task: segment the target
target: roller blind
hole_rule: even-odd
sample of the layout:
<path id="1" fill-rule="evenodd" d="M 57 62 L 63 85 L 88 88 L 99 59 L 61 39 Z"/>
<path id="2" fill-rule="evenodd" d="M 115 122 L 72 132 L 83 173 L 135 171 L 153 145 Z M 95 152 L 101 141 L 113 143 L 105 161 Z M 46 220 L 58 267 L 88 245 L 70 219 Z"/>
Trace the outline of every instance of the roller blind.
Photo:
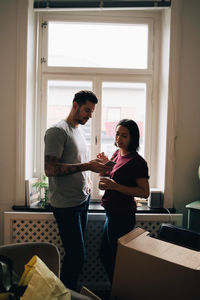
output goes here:
<path id="1" fill-rule="evenodd" d="M 159 0 L 155 1 L 149 0 L 144 1 L 140 0 L 136 1 L 132 0 L 123 0 L 125 1 L 119 0 L 86 0 L 88 1 L 81 0 L 83 1 L 77 0 L 56 0 L 48 0 L 50 1 L 44 0 L 35 0 L 34 3 L 34 9 L 66 9 L 78 9 L 105 8 L 112 9 L 117 8 L 115 9 L 120 8 L 149 7 L 168 7 L 171 5 L 171 1 L 167 0 Z"/>

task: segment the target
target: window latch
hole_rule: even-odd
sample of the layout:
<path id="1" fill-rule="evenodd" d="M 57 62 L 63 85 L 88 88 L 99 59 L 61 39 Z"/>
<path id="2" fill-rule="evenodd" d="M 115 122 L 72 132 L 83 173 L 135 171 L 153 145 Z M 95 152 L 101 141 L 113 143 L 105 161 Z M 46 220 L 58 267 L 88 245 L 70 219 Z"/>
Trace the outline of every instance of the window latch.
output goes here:
<path id="1" fill-rule="evenodd" d="M 41 27 L 44 28 L 48 27 L 47 26 L 47 21 L 45 21 L 41 23 Z"/>
<path id="2" fill-rule="evenodd" d="M 44 63 L 46 63 L 46 58 L 44 57 L 43 56 L 40 60 L 41 64 Z"/>

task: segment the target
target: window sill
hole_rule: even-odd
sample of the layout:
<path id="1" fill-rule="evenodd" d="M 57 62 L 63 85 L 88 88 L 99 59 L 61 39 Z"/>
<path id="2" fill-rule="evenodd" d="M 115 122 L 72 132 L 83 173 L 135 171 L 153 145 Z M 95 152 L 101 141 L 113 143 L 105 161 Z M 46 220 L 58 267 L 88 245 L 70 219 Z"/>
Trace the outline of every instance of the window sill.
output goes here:
<path id="1" fill-rule="evenodd" d="M 167 208 L 169 209 L 161 208 L 151 208 L 146 205 L 148 204 L 142 204 L 142 206 L 137 207 L 137 213 L 142 214 L 161 214 L 175 213 L 175 209 L 173 208 Z M 34 207 L 20 206 L 15 205 L 11 208 L 15 211 L 34 212 L 52 212 L 52 211 L 51 207 L 43 208 L 36 206 Z M 91 202 L 89 208 L 89 213 L 104 213 L 104 209 L 99 203 Z"/>

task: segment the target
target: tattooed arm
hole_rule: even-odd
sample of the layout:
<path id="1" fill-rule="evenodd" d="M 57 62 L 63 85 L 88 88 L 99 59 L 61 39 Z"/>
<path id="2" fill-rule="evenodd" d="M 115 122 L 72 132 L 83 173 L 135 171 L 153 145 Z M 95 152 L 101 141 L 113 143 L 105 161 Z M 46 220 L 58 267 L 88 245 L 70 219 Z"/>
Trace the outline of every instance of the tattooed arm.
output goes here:
<path id="1" fill-rule="evenodd" d="M 45 155 L 45 173 L 47 177 L 56 176 L 66 176 L 70 174 L 78 172 L 87 171 L 89 170 L 94 172 L 99 173 L 112 170 L 111 169 L 111 167 L 105 166 L 100 159 L 91 160 L 91 161 L 85 163 L 73 164 L 60 163 L 58 158 L 54 156 Z"/>

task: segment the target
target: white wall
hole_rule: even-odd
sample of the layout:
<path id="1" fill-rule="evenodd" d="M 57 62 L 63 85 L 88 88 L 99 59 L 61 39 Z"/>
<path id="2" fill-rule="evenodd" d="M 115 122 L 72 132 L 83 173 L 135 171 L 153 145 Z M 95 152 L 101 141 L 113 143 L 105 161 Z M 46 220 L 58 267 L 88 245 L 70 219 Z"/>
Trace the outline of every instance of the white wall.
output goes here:
<path id="1" fill-rule="evenodd" d="M 25 174 L 27 179 L 33 177 L 34 163 L 34 152 L 35 148 L 34 139 L 35 141 L 34 132 L 36 119 L 35 116 L 35 105 L 34 105 L 36 98 L 36 90 L 35 92 L 36 84 L 36 70 L 35 66 L 36 56 L 36 51 L 35 47 L 36 43 L 36 23 L 35 16 L 33 12 L 33 0 L 29 0 L 28 15 L 28 44 L 27 42 L 28 51 L 27 62 L 28 60 L 27 69 L 27 88 L 26 111 L 26 161 L 30 161 L 26 166 Z"/>
<path id="2" fill-rule="evenodd" d="M 174 172 L 175 183 L 172 191 L 174 200 L 174 205 L 178 212 L 185 212 L 184 206 L 191 201 L 200 199 L 200 183 L 197 177 L 197 169 L 200 162 L 200 138 L 199 129 L 200 107 L 200 78 L 199 74 L 200 66 L 200 36 L 199 32 L 200 24 L 199 12 L 200 10 L 200 0 L 180 0 L 182 3 L 182 34 L 180 60 L 179 97 L 178 101 L 177 132 Z M 16 38 L 17 22 L 17 0 L 0 0 L 0 24 L 1 28 L 0 33 L 0 99 L 1 103 L 0 116 L 0 136 L 1 140 L 0 153 L 0 189 L 1 193 L 0 200 L 0 245 L 2 242 L 2 236 L 3 232 L 2 221 L 2 212 L 5 210 L 10 210 L 15 202 L 15 177 L 16 155 L 16 114 L 17 110 L 16 105 L 16 80 L 17 72 L 16 67 L 17 63 L 16 58 L 16 52 L 17 42 Z"/>
<path id="3" fill-rule="evenodd" d="M 158 129 L 159 127 L 158 134 L 158 153 L 156 153 L 157 157 L 157 187 L 164 191 L 165 189 L 165 175 L 166 153 L 166 133 L 167 129 L 168 97 L 168 88 L 169 82 L 168 84 L 169 72 L 169 57 L 170 35 L 170 24 L 171 18 L 170 10 L 167 9 L 162 12 L 162 19 L 161 35 L 162 41 L 161 39 L 160 63 L 161 69 L 160 67 L 159 86 L 159 94 L 158 98 L 159 100 L 159 104 Z M 170 203 L 165 203 L 169 208 Z"/>

